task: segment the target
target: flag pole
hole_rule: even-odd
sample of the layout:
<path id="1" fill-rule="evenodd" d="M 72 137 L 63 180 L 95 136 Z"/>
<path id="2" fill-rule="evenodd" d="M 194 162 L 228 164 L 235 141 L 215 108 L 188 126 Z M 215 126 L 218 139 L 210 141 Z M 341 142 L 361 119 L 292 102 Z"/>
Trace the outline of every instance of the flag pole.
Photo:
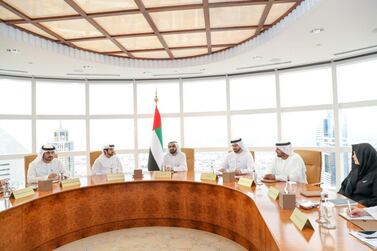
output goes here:
<path id="1" fill-rule="evenodd" d="M 157 92 L 157 88 L 156 88 L 154 101 L 157 106 L 158 101 Z"/>

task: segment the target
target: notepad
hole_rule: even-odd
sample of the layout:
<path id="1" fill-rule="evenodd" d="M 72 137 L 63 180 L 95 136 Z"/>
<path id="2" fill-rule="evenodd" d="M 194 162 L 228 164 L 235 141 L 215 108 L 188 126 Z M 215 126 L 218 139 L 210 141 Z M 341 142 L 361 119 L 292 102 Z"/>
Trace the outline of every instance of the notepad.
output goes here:
<path id="1" fill-rule="evenodd" d="M 375 231 L 351 231 L 350 234 L 358 239 L 365 244 L 371 248 L 375 250 L 377 249 L 377 236 Z"/>
<path id="2" fill-rule="evenodd" d="M 345 199 L 339 198 L 341 199 L 331 199 L 327 201 L 334 203 L 333 204 L 337 207 L 348 206 L 348 200 L 350 204 L 352 206 L 358 205 L 357 204 L 357 202 L 349 199 Z"/>
<path id="3" fill-rule="evenodd" d="M 360 220 L 364 221 L 368 221 L 377 220 L 372 217 L 373 216 L 368 215 L 362 216 L 356 216 L 352 217 L 348 214 L 345 212 L 340 212 L 339 215 L 346 219 L 350 221 Z"/>

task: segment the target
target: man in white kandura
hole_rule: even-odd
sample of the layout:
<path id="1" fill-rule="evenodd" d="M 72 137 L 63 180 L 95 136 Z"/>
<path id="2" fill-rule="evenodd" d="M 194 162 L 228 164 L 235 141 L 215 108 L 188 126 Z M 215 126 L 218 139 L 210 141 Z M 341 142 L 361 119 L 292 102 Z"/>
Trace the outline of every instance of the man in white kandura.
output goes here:
<path id="1" fill-rule="evenodd" d="M 176 172 L 183 171 L 187 171 L 186 155 L 182 152 L 181 151 L 177 142 L 176 141 L 172 141 L 168 143 L 168 153 L 164 154 L 162 166 L 164 167 L 166 171 L 178 171 Z"/>
<path id="2" fill-rule="evenodd" d="M 232 146 L 232 152 L 228 154 L 225 160 L 222 165 L 222 167 L 219 171 L 223 172 L 226 171 L 235 171 L 235 174 L 238 175 L 247 174 L 251 173 L 254 169 L 254 161 L 252 156 L 243 142 L 241 138 L 236 138 L 238 139 L 235 139 L 230 142 Z"/>
<path id="3" fill-rule="evenodd" d="M 300 155 L 294 152 L 292 148 L 292 144 L 289 142 L 282 143 L 276 143 L 276 155 L 272 163 L 271 169 L 269 170 L 269 174 L 264 175 L 264 179 L 270 180 L 285 181 L 289 180 L 290 181 L 295 181 L 295 182 L 307 184 L 306 171 L 306 167 L 303 160 Z"/>
<path id="4" fill-rule="evenodd" d="M 58 180 L 60 175 L 67 177 L 69 176 L 68 173 L 59 160 L 55 156 L 55 146 L 48 144 L 42 146 L 40 152 L 34 161 L 31 162 L 28 169 L 27 178 L 27 183 L 36 183 L 43 180 Z"/>
<path id="5" fill-rule="evenodd" d="M 116 154 L 115 150 L 114 149 L 115 146 L 111 144 L 105 144 L 102 149 L 102 153 L 95 161 L 92 167 L 92 173 L 95 175 L 107 174 L 112 173 L 121 173 L 123 172 L 123 168 L 120 160 Z"/>

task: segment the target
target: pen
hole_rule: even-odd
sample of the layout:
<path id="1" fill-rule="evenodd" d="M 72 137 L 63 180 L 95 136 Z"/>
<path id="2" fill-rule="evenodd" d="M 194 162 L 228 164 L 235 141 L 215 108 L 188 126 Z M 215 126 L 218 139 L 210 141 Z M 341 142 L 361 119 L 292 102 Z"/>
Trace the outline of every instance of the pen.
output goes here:
<path id="1" fill-rule="evenodd" d="M 350 202 L 351 201 L 347 200 L 348 207 L 350 216 L 352 216 L 351 213 L 351 209 L 352 211 L 351 207 Z"/>

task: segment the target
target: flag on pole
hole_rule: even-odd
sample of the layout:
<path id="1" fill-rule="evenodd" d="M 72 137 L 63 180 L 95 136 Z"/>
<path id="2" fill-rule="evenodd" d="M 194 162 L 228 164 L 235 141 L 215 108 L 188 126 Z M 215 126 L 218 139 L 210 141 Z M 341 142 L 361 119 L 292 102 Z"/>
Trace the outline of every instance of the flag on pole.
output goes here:
<path id="1" fill-rule="evenodd" d="M 152 137 L 151 144 L 149 152 L 148 165 L 148 170 L 151 171 L 155 171 L 162 170 L 163 152 L 163 143 L 162 134 L 161 119 L 159 111 L 157 105 L 158 100 L 157 95 L 157 89 L 156 91 L 156 95 L 154 100 L 156 105 L 155 106 L 154 120 L 153 122 Z"/>

